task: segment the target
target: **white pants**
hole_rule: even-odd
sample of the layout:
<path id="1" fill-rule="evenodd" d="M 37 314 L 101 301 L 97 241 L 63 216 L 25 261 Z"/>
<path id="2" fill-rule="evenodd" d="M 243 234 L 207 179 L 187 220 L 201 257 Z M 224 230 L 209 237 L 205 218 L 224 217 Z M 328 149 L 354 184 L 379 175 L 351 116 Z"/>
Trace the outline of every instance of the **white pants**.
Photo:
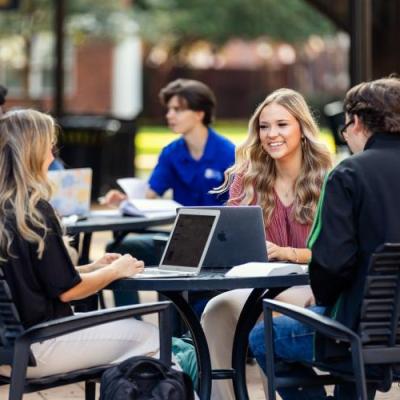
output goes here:
<path id="1" fill-rule="evenodd" d="M 159 334 L 157 326 L 131 318 L 130 318 L 97 326 L 65 335 L 39 343 L 32 344 L 31 349 L 37 362 L 37 367 L 28 367 L 27 374 L 28 378 L 36 378 L 111 363 L 117 363 L 133 356 L 142 355 L 155 356 L 159 349 Z M 0 375 L 10 376 L 11 370 L 10 366 L 0 366 Z"/>
<path id="2" fill-rule="evenodd" d="M 217 369 L 224 369 L 231 368 L 232 352 L 234 335 L 239 316 L 252 289 L 239 289 L 220 294 L 209 301 L 202 315 L 201 323 L 207 340 L 210 353 L 212 368 Z M 281 293 L 276 299 L 285 302 L 302 306 L 306 304 L 312 294 L 309 286 L 300 286 L 298 287 L 293 287 Z M 211 400 L 235 400 L 232 382 L 229 378 L 226 380 L 213 380 L 212 387 Z"/>

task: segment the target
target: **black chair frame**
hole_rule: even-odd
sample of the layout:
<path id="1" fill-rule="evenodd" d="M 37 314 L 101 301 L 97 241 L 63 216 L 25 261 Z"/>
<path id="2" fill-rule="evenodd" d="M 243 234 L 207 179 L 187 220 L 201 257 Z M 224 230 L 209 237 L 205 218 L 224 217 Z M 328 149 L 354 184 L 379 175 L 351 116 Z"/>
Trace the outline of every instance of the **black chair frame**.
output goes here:
<path id="1" fill-rule="evenodd" d="M 400 364 L 400 244 L 386 244 L 377 252 L 372 254 L 365 284 L 363 301 L 360 312 L 359 325 L 358 329 L 354 331 L 335 320 L 315 313 L 310 310 L 269 299 L 263 300 L 266 348 L 266 365 L 268 381 L 268 399 L 274 400 L 276 389 L 286 387 L 299 387 L 329 385 L 350 382 L 355 382 L 358 400 L 367 400 L 366 382 L 375 383 L 380 391 L 390 391 L 391 384 L 400 378 L 392 373 Z M 353 369 L 353 375 L 343 374 L 335 370 L 335 366 L 324 363 L 314 362 L 306 365 L 316 367 L 331 373 L 308 378 L 298 377 L 276 377 L 275 372 L 273 338 L 273 312 L 278 312 L 311 327 L 317 332 L 336 341 L 348 344 L 351 355 L 351 362 Z M 379 366 L 381 371 L 380 378 L 366 378 L 365 365 Z"/>
<path id="2" fill-rule="evenodd" d="M 2 314 L 0 321 L 0 343 L 0 365 L 12 365 L 11 378 L 1 377 L 0 385 L 10 384 L 9 400 L 18 400 L 22 399 L 23 394 L 83 381 L 85 382 L 85 400 L 95 400 L 95 383 L 100 380 L 102 373 L 111 365 L 104 365 L 40 378 L 30 379 L 26 378 L 27 367 L 36 365 L 34 357 L 29 347 L 34 343 L 40 342 L 73 332 L 99 325 L 140 315 L 158 313 L 159 317 L 160 341 L 160 358 L 166 365 L 171 365 L 171 342 L 170 317 L 171 301 L 143 304 L 89 312 L 38 324 L 26 330 L 22 330 L 18 324 L 14 326 L 17 330 L 14 339 L 9 335 L 11 326 Z M 4 291 L 0 297 L 0 315 L 4 310 L 2 301 Z M 4 290 L 5 281 L 1 279 L 0 284 Z"/>

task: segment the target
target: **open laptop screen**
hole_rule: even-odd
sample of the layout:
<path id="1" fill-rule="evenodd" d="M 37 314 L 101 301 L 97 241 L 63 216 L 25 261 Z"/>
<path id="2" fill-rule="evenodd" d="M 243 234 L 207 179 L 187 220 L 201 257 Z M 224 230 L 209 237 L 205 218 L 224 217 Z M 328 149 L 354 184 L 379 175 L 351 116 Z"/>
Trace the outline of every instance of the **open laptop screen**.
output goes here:
<path id="1" fill-rule="evenodd" d="M 61 217 L 66 217 L 72 215 L 84 216 L 88 214 L 90 209 L 90 201 L 92 177 L 92 170 L 89 168 L 77 168 L 75 169 L 70 169 L 51 171 L 48 172 L 48 177 L 52 184 L 53 188 L 53 193 L 50 202 Z"/>
<path id="2" fill-rule="evenodd" d="M 165 266 L 181 266 L 197 268 L 201 261 L 205 249 L 209 240 L 211 231 L 213 227 L 216 215 L 191 215 L 179 213 L 176 223 L 167 247 L 164 253 L 163 259 L 161 260 L 160 267 Z"/>

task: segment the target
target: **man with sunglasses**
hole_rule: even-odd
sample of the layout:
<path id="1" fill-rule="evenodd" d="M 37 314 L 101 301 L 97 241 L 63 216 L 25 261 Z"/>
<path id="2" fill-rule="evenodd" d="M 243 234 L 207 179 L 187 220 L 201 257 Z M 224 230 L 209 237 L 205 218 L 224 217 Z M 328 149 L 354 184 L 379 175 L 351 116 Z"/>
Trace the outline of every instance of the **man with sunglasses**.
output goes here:
<path id="1" fill-rule="evenodd" d="M 313 230 L 309 238 L 308 245 L 312 251 L 312 258 L 309 266 L 310 280 L 316 303 L 312 311 L 330 316 L 353 330 L 357 327 L 367 270 L 371 254 L 385 242 L 400 243 L 400 180 L 398 174 L 400 167 L 400 80 L 396 78 L 385 78 L 370 82 L 362 83 L 349 90 L 344 101 L 346 123 L 341 132 L 354 155 L 341 162 L 330 174 L 326 182 Z M 310 328 L 284 316 L 274 318 L 273 325 L 274 332 L 279 332 L 280 337 L 275 339 L 275 359 L 288 365 L 285 374 L 314 374 L 313 369 L 291 363 L 317 360 L 329 365 L 334 360 L 342 360 L 344 367 L 348 366 L 350 354 L 347 346 L 319 336 Z M 299 389 L 293 388 L 279 389 L 282 400 L 302 399 L 327 399 L 323 386 Z M 260 323 L 250 333 L 250 347 L 265 372 L 265 343 L 261 338 L 264 324 Z M 333 398 L 344 400 L 357 399 L 354 383 L 348 383 L 336 386 Z M 376 386 L 368 386 L 368 399 L 374 399 Z M 314 336 L 316 340 L 313 352 Z"/>

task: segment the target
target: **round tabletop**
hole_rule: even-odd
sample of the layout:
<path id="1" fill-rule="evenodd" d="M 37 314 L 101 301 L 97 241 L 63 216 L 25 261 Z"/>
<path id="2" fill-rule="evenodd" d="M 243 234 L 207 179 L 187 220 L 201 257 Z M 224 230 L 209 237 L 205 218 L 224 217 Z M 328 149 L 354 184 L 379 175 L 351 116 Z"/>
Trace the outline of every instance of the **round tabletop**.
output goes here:
<path id="1" fill-rule="evenodd" d="M 274 288 L 307 285 L 309 282 L 309 274 L 295 274 L 275 276 L 239 277 L 226 277 L 224 272 L 209 272 L 205 271 L 196 276 L 188 277 L 166 278 L 152 278 L 144 279 L 126 278 L 113 282 L 108 288 L 118 290 L 142 290 L 171 291 L 193 291 L 216 290 L 230 290 L 242 288 Z"/>

